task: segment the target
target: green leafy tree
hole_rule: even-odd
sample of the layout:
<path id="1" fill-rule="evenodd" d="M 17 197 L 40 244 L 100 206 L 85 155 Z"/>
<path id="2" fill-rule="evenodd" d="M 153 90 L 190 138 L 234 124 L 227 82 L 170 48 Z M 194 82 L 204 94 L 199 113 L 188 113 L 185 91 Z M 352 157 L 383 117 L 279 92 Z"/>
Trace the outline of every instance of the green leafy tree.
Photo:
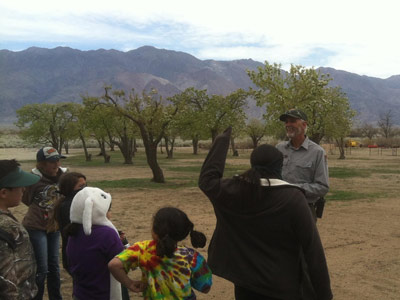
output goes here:
<path id="1" fill-rule="evenodd" d="M 148 94 L 143 92 L 141 97 L 133 91 L 127 96 L 124 91 L 112 91 L 110 87 L 106 87 L 104 96 L 102 99 L 104 104 L 115 109 L 120 114 L 138 126 L 144 146 L 146 154 L 147 162 L 153 173 L 153 181 L 160 183 L 165 182 L 164 174 L 157 161 L 157 146 L 165 134 L 165 130 L 169 124 L 174 118 L 178 112 L 181 105 L 180 101 L 176 102 L 171 98 L 168 104 L 155 90 Z"/>
<path id="2" fill-rule="evenodd" d="M 235 139 L 243 135 L 243 132 L 244 134 L 246 124 L 245 123 L 245 118 L 239 118 L 237 119 L 236 119 L 233 128 L 232 126 L 231 140 L 230 138 L 231 149 L 234 157 L 235 156 L 239 156 L 239 154 L 236 148 L 236 146 Z"/>
<path id="3" fill-rule="evenodd" d="M 173 154 L 175 143 L 176 138 L 178 137 L 179 132 L 176 121 L 172 120 L 166 128 L 164 134 L 165 147 L 167 155 L 168 160 L 169 159 L 173 158 Z"/>
<path id="4" fill-rule="evenodd" d="M 135 151 L 135 138 L 138 134 L 138 127 L 123 116 L 112 107 L 101 104 L 101 99 L 93 97 L 86 97 L 82 99 L 90 118 L 92 121 L 92 129 L 99 140 L 103 141 L 108 140 L 110 145 L 116 145 L 120 150 L 124 158 L 124 164 L 133 164 L 133 159 Z M 104 145 L 100 151 L 105 152 L 105 148 Z M 95 114 L 92 116 L 89 114 Z M 100 144 L 103 145 L 102 141 Z"/>
<path id="5" fill-rule="evenodd" d="M 240 89 L 226 96 L 218 95 L 212 95 L 206 105 L 204 111 L 204 127 L 207 128 L 210 133 L 213 142 L 219 133 L 221 133 L 227 126 L 232 126 L 233 130 L 238 132 L 237 128 L 242 128 L 246 117 L 244 110 L 247 103 L 246 100 L 249 94 L 245 91 Z"/>
<path id="6" fill-rule="evenodd" d="M 265 135 L 267 131 L 266 132 L 266 127 L 265 123 L 260 120 L 252 118 L 248 123 L 245 128 L 245 131 L 247 135 L 251 138 L 253 144 L 253 148 L 257 147 L 259 142 Z"/>
<path id="7" fill-rule="evenodd" d="M 100 104 L 100 98 L 94 97 L 84 97 L 83 101 L 85 109 L 84 109 L 86 120 L 86 128 L 90 133 L 91 137 L 95 139 L 99 145 L 100 151 L 99 155 L 103 156 L 105 163 L 110 163 L 111 156 L 107 152 L 107 144 L 112 134 L 111 132 L 116 122 L 116 113 L 114 109 Z"/>
<path id="8" fill-rule="evenodd" d="M 73 123 L 73 130 L 75 137 L 81 141 L 85 156 L 85 160 L 88 162 L 91 161 L 91 155 L 88 150 L 87 145 L 87 139 L 90 138 L 89 120 L 89 116 L 92 111 L 86 108 L 83 104 L 79 104 L 77 103 L 76 105 L 77 117 L 76 121 Z"/>
<path id="9" fill-rule="evenodd" d="M 321 112 L 319 112 L 321 116 L 324 116 L 325 120 L 323 128 L 324 135 L 328 138 L 334 139 L 339 149 L 340 154 L 339 159 L 345 159 L 345 139 L 350 133 L 352 126 L 352 122 L 355 112 L 351 109 L 347 98 L 340 88 L 336 87 L 335 88 L 329 87 L 324 90 L 324 95 L 322 99 L 325 105 L 321 105 Z"/>
<path id="10" fill-rule="evenodd" d="M 16 124 L 21 130 L 21 137 L 25 140 L 32 143 L 38 143 L 44 145 L 50 145 L 55 148 L 61 153 L 65 142 L 71 137 L 69 132 L 76 117 L 76 111 L 73 103 L 64 103 L 52 104 L 42 103 L 40 104 L 28 104 L 17 110 L 17 120 Z"/>
<path id="11" fill-rule="evenodd" d="M 281 71 L 281 64 L 270 64 L 266 61 L 264 67 L 259 67 L 257 71 L 249 71 L 248 73 L 251 79 L 260 90 L 251 91 L 259 106 L 266 104 L 266 112 L 264 115 L 266 122 L 268 132 L 274 132 L 276 137 L 281 138 L 284 134 L 284 127 L 279 119 L 280 114 L 292 108 L 297 108 L 302 110 L 308 115 L 308 135 L 314 142 L 318 143 L 328 134 L 333 135 L 329 130 L 332 131 L 338 119 L 326 114 L 333 113 L 348 117 L 353 114 L 348 103 L 348 99 L 341 93 L 339 88 L 333 89 L 327 86 L 330 80 L 329 75 L 321 74 L 312 68 L 308 69 L 302 66 L 298 66 L 292 65 L 289 72 Z M 332 101 L 338 106 L 334 111 L 332 108 Z M 342 129 L 342 136 L 348 131 Z M 337 133 L 333 134 L 337 137 Z"/>
<path id="12" fill-rule="evenodd" d="M 183 92 L 174 96 L 175 100 L 180 102 L 185 103 L 175 121 L 176 126 L 182 139 L 188 139 L 192 141 L 193 149 L 193 154 L 198 155 L 198 146 L 199 140 L 207 138 L 208 131 L 205 125 L 206 121 L 205 117 L 205 113 L 209 98 L 205 90 L 199 90 L 192 88 L 188 88 Z"/>

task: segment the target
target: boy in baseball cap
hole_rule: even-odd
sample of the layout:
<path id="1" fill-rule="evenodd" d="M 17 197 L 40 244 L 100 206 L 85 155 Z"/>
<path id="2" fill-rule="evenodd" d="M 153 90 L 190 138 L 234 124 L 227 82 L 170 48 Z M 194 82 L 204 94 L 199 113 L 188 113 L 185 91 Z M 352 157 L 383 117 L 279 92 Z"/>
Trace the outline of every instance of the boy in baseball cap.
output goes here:
<path id="1" fill-rule="evenodd" d="M 16 160 L 0 160 L 0 251 L 2 258 L 0 264 L 0 299 L 30 299 L 34 297 L 37 291 L 35 280 L 36 270 L 36 264 L 33 251 L 28 234 L 24 227 L 19 223 L 9 210 L 9 208 L 17 206 L 20 204 L 25 187 L 32 185 L 38 182 L 40 178 L 39 176 L 23 171 Z"/>
<path id="2" fill-rule="evenodd" d="M 55 148 L 51 147 L 42 147 L 37 153 L 37 162 L 44 161 L 58 161 L 56 160 L 67 158 L 64 156 L 59 154 L 59 153 Z"/>

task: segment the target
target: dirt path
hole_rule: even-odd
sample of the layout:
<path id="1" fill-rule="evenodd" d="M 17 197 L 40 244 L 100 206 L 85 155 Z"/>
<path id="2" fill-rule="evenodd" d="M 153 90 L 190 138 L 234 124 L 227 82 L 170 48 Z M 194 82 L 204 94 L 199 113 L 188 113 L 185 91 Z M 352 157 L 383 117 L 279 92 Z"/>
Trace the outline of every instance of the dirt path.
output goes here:
<path id="1" fill-rule="evenodd" d="M 382 199 L 373 201 L 332 202 L 327 204 L 323 219 L 318 221 L 318 227 L 325 250 L 331 277 L 334 299 L 343 300 L 366 299 L 393 300 L 400 298 L 400 199 Z M 134 192 L 121 190 L 113 191 L 113 199 L 112 218 L 114 224 L 125 231 L 130 242 L 150 238 L 150 227 L 152 215 L 158 208 L 167 205 L 177 206 L 188 213 L 198 229 L 204 232 L 210 240 L 215 224 L 215 217 L 211 206 L 206 198 L 196 188 L 179 191 L 138 191 Z M 198 299 L 202 300 L 211 299 L 233 299 L 233 287 L 231 283 L 214 276 L 214 284 L 210 293 L 206 295 L 198 294 Z M 63 279 L 62 288 L 65 299 L 70 299 L 72 283 L 68 275 L 63 270 L 62 275 Z M 17 217 L 21 219 L 26 209 L 22 206 L 14 210 Z M 138 295 L 132 295 L 131 299 L 141 299 Z M 206 248 L 201 252 L 206 254 Z"/>
<path id="2" fill-rule="evenodd" d="M 342 202 L 328 202 L 324 214 L 323 219 L 318 221 L 318 227 L 325 250 L 330 272 L 334 299 L 341 300 L 400 300 L 400 198 L 396 197 Z M 113 197 L 112 220 L 116 227 L 125 231 L 130 242 L 146 239 L 150 239 L 150 226 L 153 213 L 159 208 L 166 205 L 172 205 L 178 207 L 187 212 L 198 230 L 203 231 L 210 241 L 215 224 L 215 218 L 212 207 L 206 197 L 196 188 L 189 188 L 176 190 L 133 190 L 115 189 L 111 191 Z M 233 299 L 233 287 L 231 283 L 214 276 L 214 284 L 209 294 L 204 295 L 198 294 L 198 300 L 215 299 L 228 300 Z M 66 272 L 62 271 L 62 288 L 64 299 L 71 299 L 72 287 L 71 279 Z M 88 177 L 95 181 L 103 176 L 97 169 L 81 169 Z M 20 221 L 27 209 L 22 205 L 12 210 Z M 115 174 L 108 174 L 111 178 L 124 176 L 123 171 L 117 169 Z M 389 184 L 399 186 L 399 179 L 394 179 Z M 131 294 L 131 299 L 142 299 L 139 295 Z M 206 255 L 206 248 L 200 251 Z M 135 174 L 140 178 L 145 174 Z M 371 184 L 364 189 L 372 189 Z M 136 272 L 133 276 L 140 276 Z"/>

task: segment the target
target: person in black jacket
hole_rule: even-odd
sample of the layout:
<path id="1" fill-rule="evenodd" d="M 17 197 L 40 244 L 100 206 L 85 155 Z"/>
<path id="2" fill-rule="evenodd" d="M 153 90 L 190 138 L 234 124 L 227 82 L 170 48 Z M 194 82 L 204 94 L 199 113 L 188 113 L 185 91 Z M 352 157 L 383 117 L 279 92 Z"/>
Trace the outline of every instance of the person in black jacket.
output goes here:
<path id="1" fill-rule="evenodd" d="M 207 196 L 213 205 L 217 220 L 216 227 L 208 251 L 208 263 L 213 273 L 234 283 L 236 299 L 291 300 L 303 299 L 302 286 L 301 251 L 308 265 L 313 287 L 318 300 L 332 299 L 329 274 L 321 241 L 302 189 L 281 180 L 283 156 L 281 152 L 271 145 L 261 145 L 252 152 L 250 160 L 252 168 L 242 175 L 227 179 L 222 179 L 231 135 L 231 127 L 216 138 L 202 167 L 199 180 L 199 187 Z"/>

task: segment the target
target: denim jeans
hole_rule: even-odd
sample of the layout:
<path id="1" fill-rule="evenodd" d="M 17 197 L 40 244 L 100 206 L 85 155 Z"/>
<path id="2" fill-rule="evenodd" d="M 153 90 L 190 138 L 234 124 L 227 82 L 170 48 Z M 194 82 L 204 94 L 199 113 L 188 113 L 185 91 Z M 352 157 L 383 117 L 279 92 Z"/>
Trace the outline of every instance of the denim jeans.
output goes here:
<path id="1" fill-rule="evenodd" d="M 45 282 L 47 277 L 47 289 L 49 297 L 49 300 L 61 300 L 62 298 L 60 288 L 59 249 L 60 232 L 46 233 L 46 231 L 36 230 L 28 230 L 30 240 L 33 247 L 37 265 L 36 282 L 38 289 L 38 293 L 34 299 L 35 300 L 42 300 L 43 298 Z"/>

